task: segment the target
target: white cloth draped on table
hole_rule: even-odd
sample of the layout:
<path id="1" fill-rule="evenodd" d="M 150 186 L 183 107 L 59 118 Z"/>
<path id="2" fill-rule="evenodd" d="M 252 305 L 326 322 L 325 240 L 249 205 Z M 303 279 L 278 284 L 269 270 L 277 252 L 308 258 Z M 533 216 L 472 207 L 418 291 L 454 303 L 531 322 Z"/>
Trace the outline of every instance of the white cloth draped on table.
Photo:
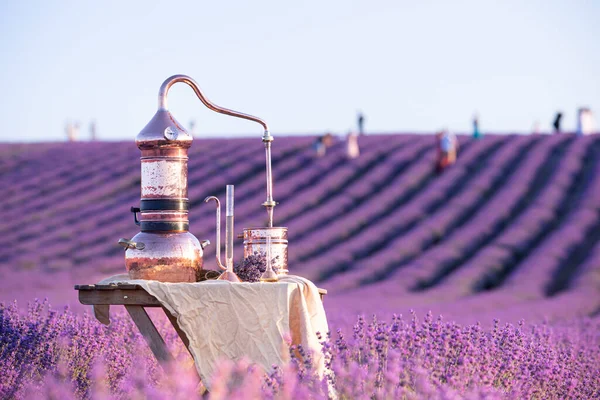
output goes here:
<path id="1" fill-rule="evenodd" d="M 289 344 L 299 345 L 313 354 L 313 362 L 319 374 L 323 376 L 325 367 L 317 332 L 325 338 L 328 331 L 326 315 L 316 286 L 307 279 L 296 276 L 284 276 L 276 283 L 232 283 L 225 281 L 210 280 L 196 283 L 166 283 L 148 280 L 130 280 L 127 275 L 118 275 L 101 281 L 102 284 L 122 282 L 141 286 L 175 316 L 180 327 L 188 338 L 197 370 L 205 386 L 210 389 L 210 379 L 219 360 L 224 358 L 236 361 L 244 357 L 263 367 L 265 371 L 272 371 L 272 365 L 283 365 L 289 358 Z"/>

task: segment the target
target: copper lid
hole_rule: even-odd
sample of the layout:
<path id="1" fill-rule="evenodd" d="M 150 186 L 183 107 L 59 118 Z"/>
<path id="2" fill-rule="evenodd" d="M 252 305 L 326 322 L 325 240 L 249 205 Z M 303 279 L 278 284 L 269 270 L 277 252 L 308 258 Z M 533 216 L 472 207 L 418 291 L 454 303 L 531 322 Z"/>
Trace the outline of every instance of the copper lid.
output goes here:
<path id="1" fill-rule="evenodd" d="M 173 147 L 188 148 L 191 146 L 193 138 L 173 116 L 167 109 L 159 109 L 150 121 L 136 137 L 136 143 L 139 149 L 145 149 L 159 147 Z"/>

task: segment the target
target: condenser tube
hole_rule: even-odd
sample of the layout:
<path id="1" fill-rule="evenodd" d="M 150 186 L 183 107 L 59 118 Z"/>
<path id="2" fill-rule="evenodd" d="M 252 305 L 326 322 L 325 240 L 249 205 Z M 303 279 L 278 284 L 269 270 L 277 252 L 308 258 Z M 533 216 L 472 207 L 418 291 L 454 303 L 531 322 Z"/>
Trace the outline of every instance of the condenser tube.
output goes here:
<path id="1" fill-rule="evenodd" d="M 234 185 L 227 185 L 226 188 L 226 252 L 226 266 L 228 271 L 233 271 L 233 246 L 234 224 Z"/>

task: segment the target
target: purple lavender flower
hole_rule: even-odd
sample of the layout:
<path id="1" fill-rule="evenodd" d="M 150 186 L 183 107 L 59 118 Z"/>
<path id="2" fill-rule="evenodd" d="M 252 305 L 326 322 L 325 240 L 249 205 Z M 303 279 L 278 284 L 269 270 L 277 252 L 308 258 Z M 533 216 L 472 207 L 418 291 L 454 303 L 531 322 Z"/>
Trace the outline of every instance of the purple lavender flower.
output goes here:
<path id="1" fill-rule="evenodd" d="M 254 254 L 245 258 L 234 266 L 234 271 L 243 282 L 259 282 L 261 276 L 266 270 L 266 254 L 263 252 L 254 252 Z M 277 274 L 278 268 L 274 266 L 276 261 L 280 256 L 276 256 L 272 261 L 273 269 Z"/>

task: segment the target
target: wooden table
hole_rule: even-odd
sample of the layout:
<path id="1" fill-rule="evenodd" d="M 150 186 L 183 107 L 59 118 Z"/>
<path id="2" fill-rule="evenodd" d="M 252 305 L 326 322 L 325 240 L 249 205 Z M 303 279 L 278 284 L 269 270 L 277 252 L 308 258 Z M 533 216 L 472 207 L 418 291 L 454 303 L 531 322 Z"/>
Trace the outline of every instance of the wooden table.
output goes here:
<path id="1" fill-rule="evenodd" d="M 79 301 L 85 305 L 93 305 L 96 318 L 105 323 L 109 323 L 109 311 L 111 305 L 123 305 L 145 339 L 155 357 L 161 365 L 166 365 L 174 358 L 169 352 L 163 338 L 146 312 L 145 307 L 161 307 L 189 352 L 189 343 L 188 339 L 177 323 L 177 318 L 164 308 L 158 300 L 147 292 L 140 285 L 112 283 L 100 285 L 75 285 L 75 290 L 79 290 Z M 327 291 L 323 289 L 318 290 L 322 300 Z"/>

